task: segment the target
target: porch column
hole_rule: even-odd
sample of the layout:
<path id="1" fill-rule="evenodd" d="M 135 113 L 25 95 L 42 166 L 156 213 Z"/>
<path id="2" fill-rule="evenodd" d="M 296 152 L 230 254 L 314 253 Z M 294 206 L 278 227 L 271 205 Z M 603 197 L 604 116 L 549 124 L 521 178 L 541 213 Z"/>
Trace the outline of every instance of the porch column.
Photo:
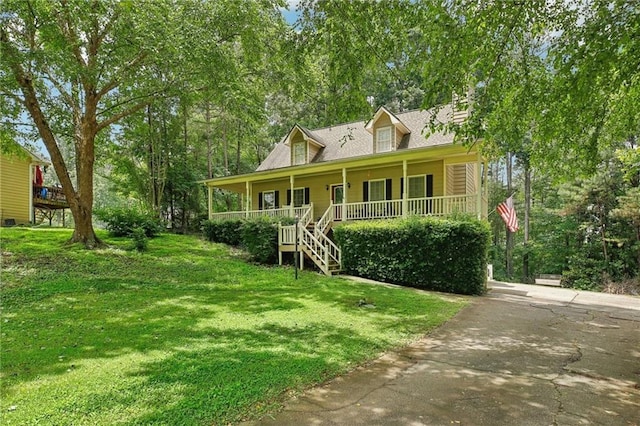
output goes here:
<path id="1" fill-rule="evenodd" d="M 340 216 L 342 220 L 346 220 L 347 219 L 346 215 L 347 211 L 346 212 L 347 194 L 348 186 L 347 177 L 347 173 L 346 168 L 342 168 L 342 175 L 343 187 L 342 185 L 343 190 L 343 194 L 342 207 L 341 206 L 342 211 Z"/>
<path id="2" fill-rule="evenodd" d="M 246 203 L 245 212 L 246 212 L 245 216 L 248 217 L 251 206 L 251 187 L 249 181 L 247 181 L 245 187 L 246 185 Z"/>
<path id="3" fill-rule="evenodd" d="M 488 201 L 488 167 L 487 163 L 483 159 L 483 184 L 484 182 L 483 191 L 483 201 Z M 488 217 L 488 206 L 486 205 L 481 206 L 482 211 L 482 215 L 486 220 Z"/>
<path id="4" fill-rule="evenodd" d="M 406 217 L 408 213 L 408 182 L 407 175 L 408 167 L 407 160 L 403 160 L 403 183 L 404 181 L 402 196 L 402 217 Z"/>
<path id="5" fill-rule="evenodd" d="M 207 186 L 208 192 L 208 216 L 209 220 L 211 220 L 213 216 L 213 187 L 209 186 Z"/>
<path id="6" fill-rule="evenodd" d="M 477 197 L 476 206 L 477 218 L 480 220 L 482 217 L 482 160 L 480 152 L 478 150 L 477 154 L 476 175 L 476 187 Z"/>
<path id="7" fill-rule="evenodd" d="M 294 189 L 295 179 L 293 175 L 291 175 L 290 178 L 290 195 L 291 193 L 290 202 L 290 217 L 295 217 L 294 202 Z"/>

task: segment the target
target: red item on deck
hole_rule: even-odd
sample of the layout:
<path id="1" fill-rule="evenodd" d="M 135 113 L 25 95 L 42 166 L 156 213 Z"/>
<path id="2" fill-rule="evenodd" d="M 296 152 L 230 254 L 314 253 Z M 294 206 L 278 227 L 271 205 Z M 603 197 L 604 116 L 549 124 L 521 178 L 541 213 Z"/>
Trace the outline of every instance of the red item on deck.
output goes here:
<path id="1" fill-rule="evenodd" d="M 37 186 L 41 186 L 43 183 L 43 175 L 39 165 L 36 166 L 35 175 L 35 183 Z"/>

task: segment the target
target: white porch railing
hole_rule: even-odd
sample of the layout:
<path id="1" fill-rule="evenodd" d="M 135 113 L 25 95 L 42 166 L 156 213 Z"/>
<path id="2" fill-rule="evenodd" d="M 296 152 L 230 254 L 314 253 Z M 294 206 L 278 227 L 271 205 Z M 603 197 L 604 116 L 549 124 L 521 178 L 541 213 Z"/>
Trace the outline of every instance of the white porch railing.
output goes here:
<path id="1" fill-rule="evenodd" d="M 456 213 L 471 213 L 475 214 L 479 213 L 477 205 L 477 194 L 471 194 L 469 195 L 459 195 L 414 199 L 408 199 L 408 215 L 425 215 L 444 216 Z"/>
<path id="2" fill-rule="evenodd" d="M 309 218 L 313 217 L 313 202 L 311 204 L 299 207 L 294 207 L 293 210 L 290 206 L 286 206 L 276 209 L 253 210 L 245 211 L 225 212 L 211 213 L 211 220 L 247 219 L 262 217 L 294 217 L 296 216 L 301 217 L 310 212 Z"/>
<path id="3" fill-rule="evenodd" d="M 280 225 L 278 235 L 278 245 L 290 245 L 295 244 L 295 225 L 290 225 L 284 226 Z"/>
<path id="4" fill-rule="evenodd" d="M 475 214 L 479 213 L 477 202 L 477 194 L 471 194 L 467 195 L 459 195 L 436 197 L 427 197 L 407 200 L 407 209 L 405 213 L 403 210 L 403 200 L 394 200 L 351 203 L 330 205 L 332 220 L 360 220 L 394 218 L 403 216 L 416 215 L 423 216 L 427 215 L 440 216 L 444 216 L 456 213 L 470 213 Z"/>
<path id="5" fill-rule="evenodd" d="M 386 201 L 373 201 L 367 202 L 349 203 L 342 205 L 335 205 L 338 207 L 334 213 L 334 215 L 342 220 L 352 220 L 375 219 L 393 218 L 402 216 L 402 200 L 388 200 Z"/>

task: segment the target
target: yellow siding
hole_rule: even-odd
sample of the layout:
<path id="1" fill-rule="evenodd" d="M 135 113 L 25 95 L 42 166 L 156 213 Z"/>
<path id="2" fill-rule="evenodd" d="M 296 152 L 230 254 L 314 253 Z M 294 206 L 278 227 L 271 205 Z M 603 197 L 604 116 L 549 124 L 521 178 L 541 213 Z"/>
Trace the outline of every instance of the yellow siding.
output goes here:
<path id="1" fill-rule="evenodd" d="M 395 130 L 395 149 L 397 149 L 400 144 L 401 140 L 402 140 L 403 134 L 397 127 Z"/>
<path id="2" fill-rule="evenodd" d="M 466 194 L 472 194 L 476 193 L 476 163 L 466 163 Z"/>
<path id="3" fill-rule="evenodd" d="M 466 168 L 465 164 L 456 164 L 447 166 L 447 195 L 462 195 L 466 193 Z"/>
<path id="4" fill-rule="evenodd" d="M 295 133 L 292 137 L 291 140 L 291 144 L 304 141 L 304 137 L 302 133 L 298 130 L 296 129 Z"/>
<path id="5" fill-rule="evenodd" d="M 3 155 L 0 158 L 0 223 L 4 224 L 5 219 L 15 219 L 17 224 L 25 224 L 29 223 L 31 218 L 29 200 L 31 188 L 30 175 L 30 161 Z"/>
<path id="6" fill-rule="evenodd" d="M 289 187 L 289 179 L 283 180 L 265 182 L 253 184 L 252 191 L 252 205 L 254 210 L 258 210 L 259 206 L 259 193 L 267 191 L 279 191 L 279 202 L 277 207 L 279 208 L 283 207 L 286 203 L 286 192 Z"/>
<path id="7" fill-rule="evenodd" d="M 444 196 L 444 168 L 442 160 L 436 161 L 413 164 L 408 164 L 407 174 L 408 176 L 423 175 L 433 175 L 433 197 Z"/>
<path id="8" fill-rule="evenodd" d="M 308 146 L 308 157 L 307 162 L 310 163 L 314 158 L 316 156 L 320 149 L 319 147 L 313 144 L 309 143 Z"/>
<path id="9" fill-rule="evenodd" d="M 447 165 L 451 164 L 470 163 L 475 163 L 479 160 L 476 153 L 471 153 L 469 154 L 464 154 L 451 156 L 445 159 L 445 164 Z"/>

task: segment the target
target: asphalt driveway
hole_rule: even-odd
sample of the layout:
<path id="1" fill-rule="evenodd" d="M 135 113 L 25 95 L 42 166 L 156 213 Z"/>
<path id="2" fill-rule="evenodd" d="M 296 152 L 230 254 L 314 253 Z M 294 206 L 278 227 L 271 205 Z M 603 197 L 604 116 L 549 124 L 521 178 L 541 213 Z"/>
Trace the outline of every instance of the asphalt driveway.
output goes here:
<path id="1" fill-rule="evenodd" d="M 546 287 L 492 283 L 493 288 L 487 296 L 477 298 L 453 319 L 417 343 L 396 353 L 390 353 L 366 366 L 289 401 L 281 413 L 250 424 L 308 425 L 640 425 L 640 297 L 616 296 Z"/>

